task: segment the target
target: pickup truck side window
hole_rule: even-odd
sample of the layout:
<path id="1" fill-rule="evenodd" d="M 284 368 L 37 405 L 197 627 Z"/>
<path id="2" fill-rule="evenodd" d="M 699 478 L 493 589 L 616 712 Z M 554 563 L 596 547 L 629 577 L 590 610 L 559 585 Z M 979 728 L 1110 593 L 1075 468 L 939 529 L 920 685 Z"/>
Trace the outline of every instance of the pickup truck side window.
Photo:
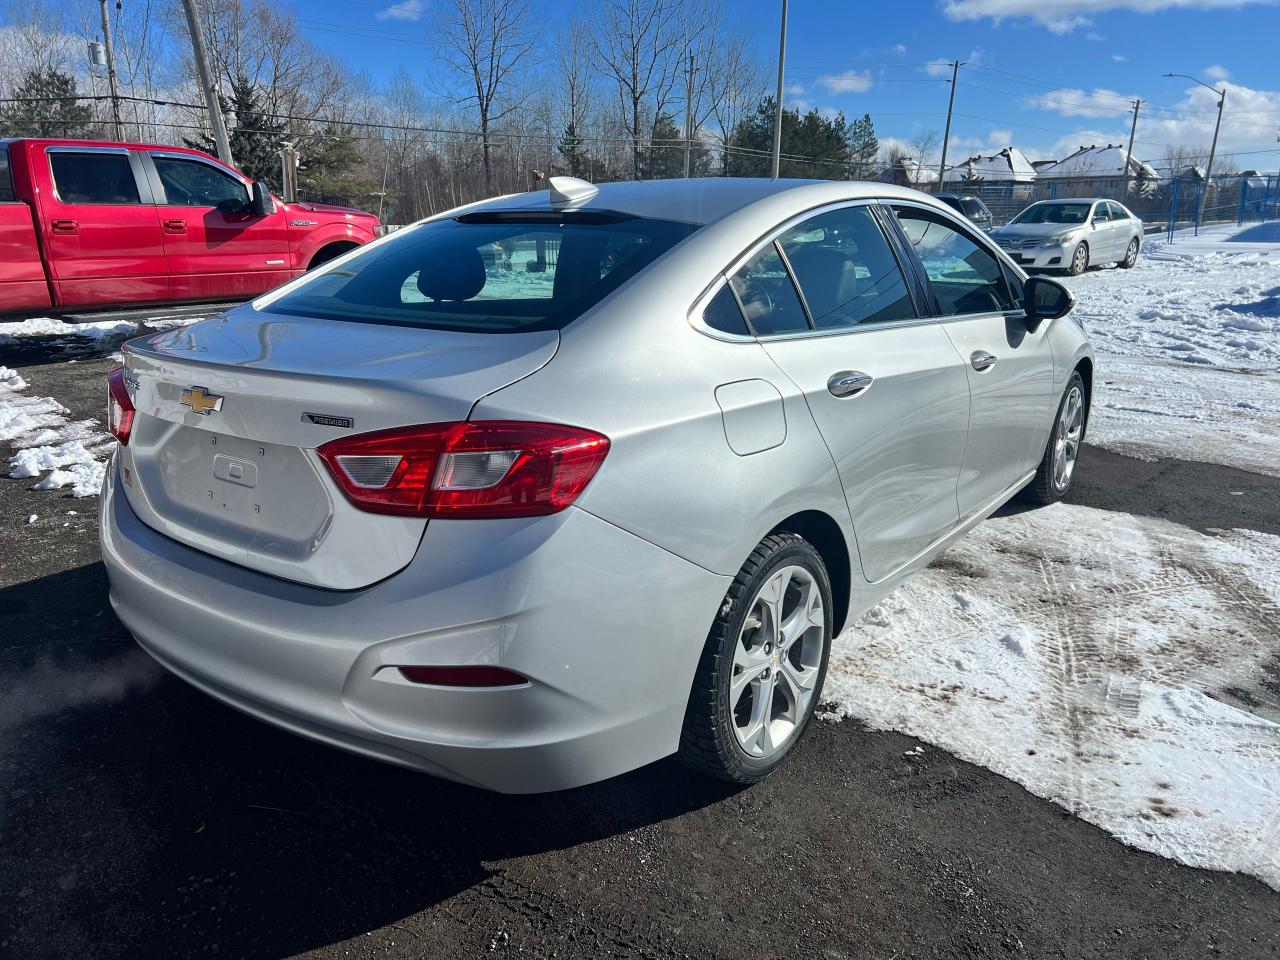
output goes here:
<path id="1" fill-rule="evenodd" d="M 15 198 L 9 167 L 7 147 L 0 146 L 0 202 L 13 202 Z"/>
<path id="2" fill-rule="evenodd" d="M 137 204 L 141 202 L 136 181 L 128 157 L 122 153 L 80 153 L 61 151 L 49 152 L 49 158 L 58 197 L 63 204 Z"/>
<path id="3" fill-rule="evenodd" d="M 152 159 L 164 188 L 168 205 L 214 207 L 226 210 L 240 210 L 249 204 L 248 190 L 241 181 L 204 162 L 153 155 Z"/>

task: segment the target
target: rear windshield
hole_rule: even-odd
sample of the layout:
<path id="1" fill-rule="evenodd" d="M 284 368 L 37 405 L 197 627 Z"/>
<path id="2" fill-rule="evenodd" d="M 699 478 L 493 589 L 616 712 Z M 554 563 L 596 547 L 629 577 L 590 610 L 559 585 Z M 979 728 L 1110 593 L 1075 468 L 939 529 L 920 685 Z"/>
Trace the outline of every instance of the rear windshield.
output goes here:
<path id="1" fill-rule="evenodd" d="M 368 250 L 265 306 L 265 313 L 465 331 L 498 333 L 558 329 L 571 322 L 696 229 L 692 224 L 600 214 L 536 214 L 475 214 L 429 223 L 400 232 L 379 247 Z"/>

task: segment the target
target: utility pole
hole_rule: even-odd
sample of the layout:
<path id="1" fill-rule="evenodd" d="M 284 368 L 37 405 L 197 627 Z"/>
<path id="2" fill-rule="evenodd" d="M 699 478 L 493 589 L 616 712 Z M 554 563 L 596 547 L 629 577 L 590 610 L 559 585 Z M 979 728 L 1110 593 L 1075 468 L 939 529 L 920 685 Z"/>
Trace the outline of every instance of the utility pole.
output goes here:
<path id="1" fill-rule="evenodd" d="M 691 173 L 691 152 L 695 126 L 693 114 L 693 90 L 695 69 L 694 60 L 694 54 L 690 51 L 686 89 L 686 108 L 683 176 L 688 179 Z"/>
<path id="2" fill-rule="evenodd" d="M 1133 102 L 1133 113 L 1131 125 L 1131 129 L 1125 161 L 1124 196 L 1127 201 L 1131 174 L 1133 163 L 1133 150 L 1136 133 L 1136 129 L 1140 107 L 1143 101 L 1136 98 Z"/>
<path id="3" fill-rule="evenodd" d="M 1225 106 L 1226 88 L 1220 91 L 1215 87 L 1208 84 L 1191 75 L 1174 73 L 1167 73 L 1163 76 L 1189 79 L 1206 88 L 1211 90 L 1219 97 L 1217 118 L 1204 181 L 1199 194 L 1194 232 L 1197 236 L 1203 213 L 1206 195 L 1211 185 L 1211 179 L 1213 166 L 1222 118 Z"/>
<path id="4" fill-rule="evenodd" d="M 783 87 L 784 81 L 788 4 L 787 0 L 782 0 L 782 7 L 776 100 L 772 149 L 771 178 L 778 179 L 780 175 L 780 159 L 783 106 Z"/>
<path id="5" fill-rule="evenodd" d="M 99 0 L 100 6 L 109 88 L 113 114 L 116 140 L 124 141 L 124 135 L 117 78 L 115 68 L 113 44 L 107 4 L 107 0 Z"/>
<path id="6" fill-rule="evenodd" d="M 943 188 L 949 142 L 949 135 L 954 106 L 959 68 L 966 62 L 956 60 L 952 62 L 953 71 L 951 81 L 951 88 L 943 141 L 939 174 L 939 192 Z"/>
<path id="7" fill-rule="evenodd" d="M 208 64 L 202 27 L 194 0 L 183 0 L 190 35 L 198 82 L 204 95 L 212 131 L 216 145 L 219 159 L 227 165 L 233 164 L 227 132 L 219 98 L 213 83 Z"/>

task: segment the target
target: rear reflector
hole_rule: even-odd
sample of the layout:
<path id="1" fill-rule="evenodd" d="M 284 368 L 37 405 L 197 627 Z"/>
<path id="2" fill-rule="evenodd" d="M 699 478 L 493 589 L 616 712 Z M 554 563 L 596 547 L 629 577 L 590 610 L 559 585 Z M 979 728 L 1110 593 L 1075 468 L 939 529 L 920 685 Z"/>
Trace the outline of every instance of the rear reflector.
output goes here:
<path id="1" fill-rule="evenodd" d="M 489 688 L 522 685 L 529 682 L 524 676 L 503 668 L 490 666 L 408 666 L 399 668 L 402 675 L 407 679 L 416 683 L 444 686 Z"/>
<path id="2" fill-rule="evenodd" d="M 317 451 L 346 497 L 360 509 L 376 513 L 428 517 L 483 518 L 538 516 L 559 512 L 573 503 L 597 472 L 609 449 L 609 438 L 586 429 L 549 423 L 513 421 L 482 421 L 419 425 L 336 439 L 320 447 Z"/>
<path id="3" fill-rule="evenodd" d="M 125 368 L 121 367 L 111 371 L 107 379 L 108 390 L 107 405 L 107 423 L 109 431 L 121 445 L 127 446 L 135 413 L 135 407 L 127 391 L 124 379 Z"/>

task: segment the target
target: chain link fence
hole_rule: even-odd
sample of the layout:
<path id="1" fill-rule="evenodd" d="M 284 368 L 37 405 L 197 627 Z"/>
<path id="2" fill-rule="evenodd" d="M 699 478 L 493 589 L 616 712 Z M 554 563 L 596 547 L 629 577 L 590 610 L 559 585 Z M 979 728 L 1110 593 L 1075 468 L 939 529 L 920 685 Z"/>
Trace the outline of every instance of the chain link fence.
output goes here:
<path id="1" fill-rule="evenodd" d="M 1166 233 L 1172 241 L 1175 230 L 1213 223 L 1245 223 L 1280 219 L 1280 174 L 1257 175 L 1225 174 L 1210 179 L 1184 177 L 1125 179 L 1120 176 L 1068 178 L 1046 178 L 1030 182 L 986 182 L 947 184 L 947 191 L 980 197 L 993 213 L 993 225 L 1003 225 L 1032 203 L 1043 200 L 1078 198 L 1102 198 L 1121 202 L 1143 221 L 1148 233 Z"/>

